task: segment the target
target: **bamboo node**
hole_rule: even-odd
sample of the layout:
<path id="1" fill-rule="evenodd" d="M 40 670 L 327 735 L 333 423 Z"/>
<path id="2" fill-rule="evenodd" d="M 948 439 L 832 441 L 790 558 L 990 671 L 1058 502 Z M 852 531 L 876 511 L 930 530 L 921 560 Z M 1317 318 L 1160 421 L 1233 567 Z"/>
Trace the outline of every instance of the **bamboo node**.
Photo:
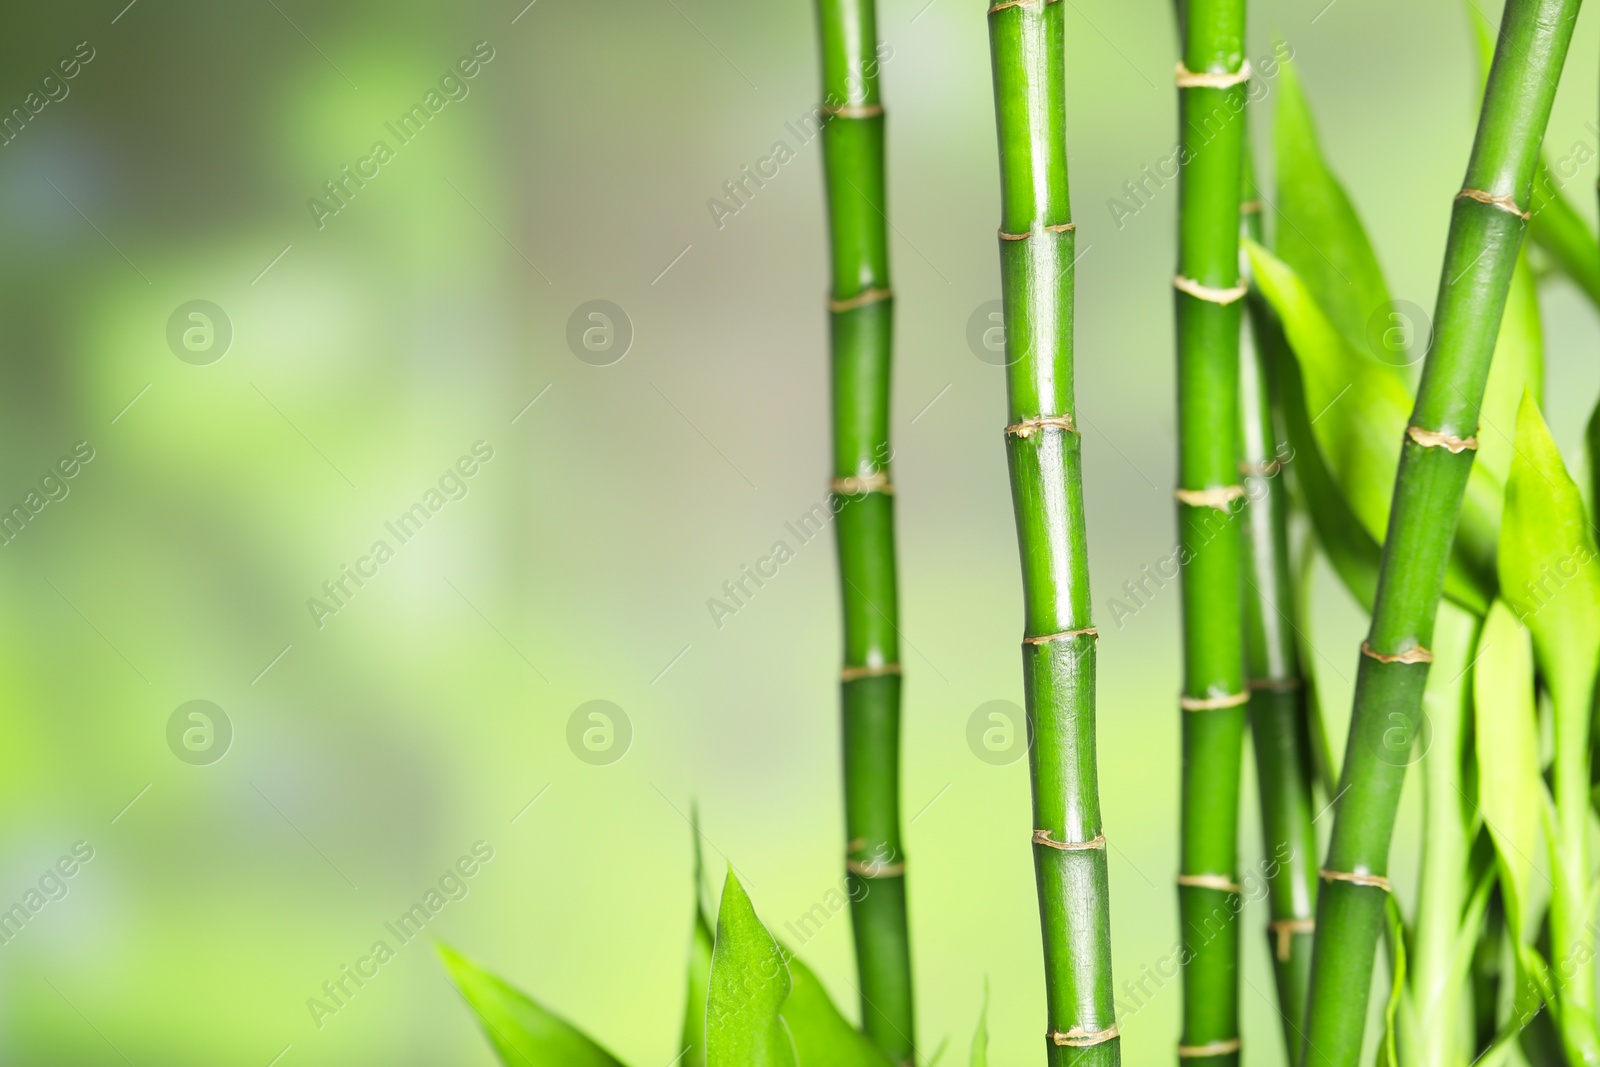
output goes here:
<path id="1" fill-rule="evenodd" d="M 1520 208 L 1513 197 L 1508 194 L 1497 195 L 1481 190 L 1469 188 L 1465 188 L 1458 193 L 1456 199 L 1467 199 L 1486 204 L 1515 215 L 1526 221 L 1531 220 L 1531 213 Z"/>
<path id="2" fill-rule="evenodd" d="M 1224 89 L 1248 81 L 1252 74 L 1250 63 L 1246 58 L 1237 72 L 1215 72 L 1211 71 L 1195 72 L 1188 70 L 1181 60 L 1176 66 L 1176 84 L 1178 88 L 1205 88 Z"/>
<path id="3" fill-rule="evenodd" d="M 1275 955 L 1278 962 L 1287 962 L 1291 954 L 1293 936 L 1298 933 L 1313 933 L 1317 924 L 1314 918 L 1306 917 L 1275 920 L 1269 924 L 1269 929 L 1275 937 Z"/>
<path id="4" fill-rule="evenodd" d="M 1241 203 L 1240 208 L 1241 214 L 1256 214 L 1262 211 L 1263 206 L 1261 200 L 1250 200 Z"/>
<path id="5" fill-rule="evenodd" d="M 1218 710 L 1241 706 L 1249 702 L 1251 694 L 1247 691 L 1244 692 L 1207 697 L 1180 696 L 1180 707 L 1187 712 Z"/>
<path id="6" fill-rule="evenodd" d="M 1074 433 L 1078 432 L 1072 414 L 1050 416 L 1037 416 L 1006 426 L 1005 435 L 1026 438 L 1046 428 L 1058 429 Z"/>
<path id="7" fill-rule="evenodd" d="M 824 105 L 821 109 L 823 113 L 836 118 L 855 119 L 877 117 L 884 114 L 884 108 L 880 105 Z"/>
<path id="8" fill-rule="evenodd" d="M 830 311 L 839 313 L 877 302 L 892 299 L 895 295 L 893 289 L 884 288 L 880 289 L 868 289 L 859 294 L 842 300 L 830 298 L 828 303 Z"/>
<path id="9" fill-rule="evenodd" d="M 1367 872 L 1346 872 L 1336 871 L 1324 868 L 1319 871 L 1320 878 L 1327 881 L 1337 881 L 1346 882 L 1354 885 L 1379 888 L 1387 893 L 1392 892 L 1390 883 L 1387 877 Z"/>
<path id="10" fill-rule="evenodd" d="M 1198 1058 L 1225 1055 L 1239 1051 L 1241 1044 L 1240 1039 L 1236 1037 L 1231 1039 L 1216 1041 L 1201 1045 L 1179 1045 L 1177 1052 L 1179 1058 Z"/>
<path id="11" fill-rule="evenodd" d="M 1175 498 L 1182 504 L 1193 507 L 1210 507 L 1226 511 L 1233 500 L 1243 498 L 1247 493 L 1242 485 L 1230 485 L 1196 490 L 1179 488 L 1174 491 Z"/>
<path id="12" fill-rule="evenodd" d="M 875 861 L 864 862 L 848 859 L 846 865 L 849 872 L 866 879 L 890 878 L 904 876 L 905 866 L 903 862 L 891 864 L 887 864 Z"/>
<path id="13" fill-rule="evenodd" d="M 1031 230 L 1021 233 L 1010 233 L 1002 229 L 998 231 L 999 238 L 1003 241 L 1011 242 L 1024 240 L 1033 236 L 1035 232 L 1056 233 L 1071 232 L 1075 230 L 1075 224 L 1071 222 L 1043 227 L 1038 231 Z"/>
<path id="14" fill-rule="evenodd" d="M 1056 633 L 1033 636 L 1024 636 L 1023 645 L 1042 645 L 1081 636 L 1088 636 L 1098 640 L 1098 630 L 1093 626 Z"/>
<path id="15" fill-rule="evenodd" d="M 1424 447 L 1443 447 L 1455 455 L 1468 450 L 1477 450 L 1479 442 L 1476 436 L 1464 438 L 1443 432 L 1428 430 L 1414 425 L 1408 427 L 1407 434 L 1413 441 Z"/>
<path id="16" fill-rule="evenodd" d="M 1117 1039 L 1121 1036 L 1115 1025 L 1106 1029 L 1097 1031 L 1089 1031 L 1081 1027 L 1074 1027 L 1066 1032 L 1050 1031 L 1047 1035 L 1047 1040 L 1058 1047 L 1088 1048 Z"/>
<path id="17" fill-rule="evenodd" d="M 1082 842 L 1064 842 L 1053 839 L 1049 830 L 1041 829 L 1034 829 L 1032 836 L 1032 842 L 1037 845 L 1041 845 L 1062 851 L 1104 851 L 1108 845 L 1103 832 L 1090 840 Z"/>
<path id="18" fill-rule="evenodd" d="M 1282 470 L 1282 462 L 1276 459 L 1272 459 L 1260 464 L 1247 463 L 1239 463 L 1238 469 L 1240 474 L 1246 476 L 1273 477 Z"/>
<path id="19" fill-rule="evenodd" d="M 1433 659 L 1433 653 L 1424 647 L 1418 646 L 1396 654 L 1389 654 L 1381 653 L 1374 649 L 1369 642 L 1363 641 L 1361 648 L 1362 654 L 1383 664 L 1424 664 L 1431 663 Z"/>
<path id="20" fill-rule="evenodd" d="M 902 671 L 901 665 L 897 663 L 860 666 L 845 666 L 840 671 L 841 681 L 846 683 L 866 678 L 894 675 L 900 675 Z"/>
<path id="21" fill-rule="evenodd" d="M 996 3 L 988 9 L 988 14 L 993 14 L 999 11 L 1013 7 L 1032 6 L 1040 2 L 1038 0 L 1001 0 L 1001 2 Z M 1053 3 L 1058 2 L 1058 0 L 1044 0 L 1045 3 Z"/>
<path id="22" fill-rule="evenodd" d="M 1247 295 L 1249 287 L 1242 285 L 1225 289 L 1206 286 L 1180 274 L 1174 276 L 1174 285 L 1178 290 L 1198 299 L 1225 306 L 1237 301 Z"/>
<path id="23" fill-rule="evenodd" d="M 1209 889 L 1235 894 L 1242 894 L 1243 888 L 1228 875 L 1200 873 L 1202 874 L 1179 874 L 1175 882 L 1181 887 Z"/>
<path id="24" fill-rule="evenodd" d="M 833 479 L 830 484 L 832 492 L 846 496 L 856 496 L 876 492 L 893 495 L 893 486 L 886 471 L 879 471 L 865 476 L 855 476 Z"/>
<path id="25" fill-rule="evenodd" d="M 1254 679 L 1249 682 L 1249 688 L 1253 691 L 1293 691 L 1303 688 L 1303 679 L 1296 677 L 1291 678 L 1277 679 L 1266 678 Z"/>

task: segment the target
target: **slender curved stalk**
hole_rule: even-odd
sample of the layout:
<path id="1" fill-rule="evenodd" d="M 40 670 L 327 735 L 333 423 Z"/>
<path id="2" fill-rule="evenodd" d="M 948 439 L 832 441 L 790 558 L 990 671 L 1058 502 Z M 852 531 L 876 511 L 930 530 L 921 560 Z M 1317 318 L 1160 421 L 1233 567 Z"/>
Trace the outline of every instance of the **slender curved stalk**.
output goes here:
<path id="1" fill-rule="evenodd" d="M 1240 340 L 1239 236 L 1246 71 L 1242 73 L 1244 0 L 1189 0 L 1184 17 L 1183 68 L 1179 83 L 1181 137 L 1179 288 L 1177 293 L 1180 557 L 1184 640 L 1182 830 L 1179 884 L 1184 996 L 1181 1060 L 1232 1067 L 1239 1062 L 1238 989 L 1240 896 L 1236 871 L 1242 750 L 1246 705 L 1241 527 L 1239 522 Z"/>
<path id="2" fill-rule="evenodd" d="M 900 668 L 892 485 L 889 479 L 889 416 L 893 302 L 888 272 L 884 172 L 884 119 L 878 89 L 874 0 L 819 0 L 824 98 L 824 152 L 832 257 L 831 325 L 834 433 L 833 486 L 844 622 L 844 667 L 841 676 L 847 860 L 863 1031 L 896 1062 L 912 1062 L 915 1034 L 899 800 Z"/>
<path id="3" fill-rule="evenodd" d="M 1307 1067 L 1354 1067 L 1359 1063 L 1376 944 L 1384 921 L 1389 849 L 1405 770 L 1392 745 L 1398 728 L 1408 745 L 1417 732 L 1432 633 L 1451 541 L 1474 452 L 1460 443 L 1475 437 L 1493 347 L 1525 225 L 1523 215 L 1580 0 L 1508 0 L 1462 193 L 1454 202 L 1434 321 L 1436 338 L 1425 362 L 1411 424 L 1402 449 L 1389 524 L 1382 554 L 1372 624 L 1361 656 L 1339 800 L 1319 898 L 1306 1040 L 1300 1061 Z"/>
<path id="4" fill-rule="evenodd" d="M 1041 920 L 1046 983 L 1048 1063 L 1055 1067 L 1114 1067 L 1121 1063 L 1112 992 L 1107 853 L 1100 812 L 1095 754 L 1095 632 L 1092 627 L 1081 472 L 1081 439 L 1075 425 L 1072 348 L 1075 239 L 1070 216 L 1066 159 L 1063 4 L 1028 1 L 997 3 L 988 11 L 1002 189 L 999 243 L 1007 362 L 1008 424 L 1005 435 L 1020 551 L 1024 596 L 1023 666 L 1028 718 L 1032 736 L 1033 846 Z"/>
<path id="5" fill-rule="evenodd" d="M 1272 368 L 1283 341 L 1262 301 L 1253 298 L 1249 306 L 1251 346 L 1241 359 L 1240 403 L 1243 417 L 1246 559 L 1245 637 L 1251 697 L 1248 710 L 1255 752 L 1271 918 L 1267 932 L 1288 1056 L 1293 1057 L 1302 1041 L 1317 882 L 1312 785 L 1314 772 L 1305 680 L 1300 667 L 1295 628 L 1298 611 L 1289 561 L 1286 494 L 1281 472 L 1289 457 L 1281 451 L 1274 419 Z M 1249 149 L 1244 156 L 1243 231 L 1258 243 L 1262 240 L 1261 205 L 1255 194 Z"/>

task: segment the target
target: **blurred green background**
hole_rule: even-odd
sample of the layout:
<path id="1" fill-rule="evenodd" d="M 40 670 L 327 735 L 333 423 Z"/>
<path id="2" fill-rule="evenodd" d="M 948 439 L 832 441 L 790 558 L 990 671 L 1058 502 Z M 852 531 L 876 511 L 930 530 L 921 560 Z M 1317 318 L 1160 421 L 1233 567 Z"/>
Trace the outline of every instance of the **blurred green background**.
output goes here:
<path id="1" fill-rule="evenodd" d="M 0 950 L 0 1061 L 17 1065 L 490 1064 L 490 1053 L 426 943 L 440 937 L 506 975 L 641 1067 L 674 1059 L 691 903 L 688 811 L 697 798 L 712 872 L 736 863 L 762 915 L 781 932 L 840 882 L 836 688 L 838 641 L 831 535 L 807 546 L 719 629 L 705 605 L 826 493 L 827 410 L 820 150 L 787 128 L 818 96 L 812 7 L 687 0 L 410 3 L 99 1 L 8 10 L 0 40 L 0 114 L 23 107 L 0 151 L 0 509 L 20 504 L 80 441 L 94 456 L 0 551 L 6 738 L 0 753 L 0 909 L 19 903 L 78 841 L 94 853 Z M 995 1062 L 1037 1063 L 1044 1016 L 1024 763 L 993 767 L 967 747 L 968 718 L 987 700 L 1020 701 L 1018 569 L 1001 439 L 1002 373 L 968 348 L 968 318 L 997 295 L 997 176 L 983 6 L 960 0 L 883 0 L 898 331 L 895 433 L 907 681 L 904 782 L 922 1045 L 963 1056 L 988 976 Z M 1101 622 L 1100 742 L 1119 981 L 1138 978 L 1176 945 L 1177 588 L 1116 628 L 1108 598 L 1173 547 L 1172 274 L 1175 184 L 1118 227 L 1107 201 L 1175 145 L 1174 40 L 1166 1 L 1067 0 L 1073 198 L 1079 227 L 1078 346 L 1096 606 Z M 1465 10 L 1452 0 L 1270 0 L 1251 6 L 1253 57 L 1281 36 L 1296 53 L 1330 155 L 1373 232 L 1395 296 L 1431 308 L 1448 213 L 1473 131 L 1476 73 Z M 1550 420 L 1571 457 L 1599 382 L 1592 312 L 1557 281 L 1545 288 Z M 335 1014 L 316 1019 L 306 1002 L 355 963 L 479 841 L 493 858 Z M 1330 708 L 1346 708 L 1362 619 L 1325 578 L 1312 636 Z M 1596 29 L 1581 23 L 1548 144 L 1595 146 Z M 1127 1063 L 1164 1062 L 1177 1038 L 1178 985 L 1170 982 L 1121 1011 Z M 1254 1063 L 1277 1061 L 1263 908 L 1247 913 L 1246 1035 Z M 597 367 L 568 346 L 569 317 L 594 298 L 622 308 L 633 338 L 621 361 Z M 595 698 L 623 708 L 632 736 L 622 759 L 596 766 L 568 746 L 568 718 Z M 403 545 L 387 529 L 480 441 L 492 457 Z M 796 155 L 720 228 L 706 202 L 780 140 Z M 801 950 L 853 1014 L 848 920 L 836 917 Z M 319 626 L 306 604 L 382 538 L 396 551 Z M 322 225 L 307 202 L 383 140 L 394 152 Z M 477 47 L 481 63 L 407 144 L 388 130 Z M 211 736 L 168 743 L 175 708 L 212 701 L 232 726 Z M 226 318 L 176 319 L 195 350 L 169 344 L 169 320 L 190 300 L 212 301 Z M 1398 881 L 1409 883 L 1415 819 L 1396 844 Z M 1568 188 L 1592 218 L 1593 162 Z M 1241 870 L 1260 856 L 1252 804 Z M 45 83 L 77 51 L 76 77 Z"/>

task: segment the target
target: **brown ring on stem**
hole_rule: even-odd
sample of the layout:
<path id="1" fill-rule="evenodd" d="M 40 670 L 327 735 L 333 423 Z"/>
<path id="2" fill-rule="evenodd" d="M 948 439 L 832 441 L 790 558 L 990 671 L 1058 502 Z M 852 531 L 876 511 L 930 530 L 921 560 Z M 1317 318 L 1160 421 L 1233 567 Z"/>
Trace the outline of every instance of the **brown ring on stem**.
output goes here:
<path id="1" fill-rule="evenodd" d="M 1039 2 L 1039 0 L 1004 0 L 994 4 L 988 10 L 988 14 L 993 14 L 997 12 L 1008 8 L 1022 6 L 1031 6 Z M 1044 0 L 1045 3 L 1051 3 L 1058 2 L 1058 0 Z"/>
<path id="2" fill-rule="evenodd" d="M 830 484 L 831 491 L 839 495 L 854 496 L 877 492 L 892 495 L 894 491 L 887 472 L 879 471 L 865 476 L 855 476 L 833 479 Z"/>
<path id="3" fill-rule="evenodd" d="M 1094 627 L 1087 627 L 1078 629 L 1049 634 L 1023 637 L 1023 645 L 1041 645 L 1080 636 L 1089 636 L 1098 639 L 1098 630 Z"/>
<path id="4" fill-rule="evenodd" d="M 1182 710 L 1186 712 L 1193 712 L 1224 709 L 1242 706 L 1250 701 L 1250 693 L 1246 691 L 1240 693 L 1209 697 L 1200 697 L 1180 696 L 1179 702 Z"/>
<path id="5" fill-rule="evenodd" d="M 1478 438 L 1474 436 L 1464 438 L 1443 432 L 1429 430 L 1416 426 L 1408 426 L 1407 435 L 1415 442 L 1424 447 L 1443 447 L 1454 454 L 1478 449 Z"/>
<path id="6" fill-rule="evenodd" d="M 1307 917 L 1275 920 L 1269 923 L 1269 930 L 1275 935 L 1275 957 L 1280 962 L 1286 962 L 1290 959 L 1294 934 L 1315 932 L 1316 919 Z"/>
<path id="7" fill-rule="evenodd" d="M 1243 894 L 1243 888 L 1228 875 L 1200 873 L 1202 874 L 1178 874 L 1175 883 L 1181 887 L 1209 889 L 1235 894 Z"/>
<path id="8" fill-rule="evenodd" d="M 1071 232 L 1075 230 L 1075 224 L 1071 222 L 1043 227 L 1039 231 L 1028 231 L 1021 233 L 1010 233 L 1002 229 L 998 231 L 999 238 L 1003 241 L 1020 241 L 1031 237 L 1036 232 L 1054 233 Z"/>
<path id="9" fill-rule="evenodd" d="M 1178 290 L 1198 299 L 1225 306 L 1237 301 L 1248 294 L 1248 286 L 1242 285 L 1226 289 L 1206 286 L 1181 274 L 1174 276 L 1173 284 Z"/>
<path id="10" fill-rule="evenodd" d="M 1062 851 L 1104 851 L 1108 845 L 1103 832 L 1087 842 L 1063 842 L 1055 840 L 1050 836 L 1050 831 L 1043 829 L 1034 829 L 1032 836 L 1032 843 L 1045 846 Z"/>
<path id="11" fill-rule="evenodd" d="M 1387 877 L 1366 872 L 1341 872 L 1324 868 L 1319 871 L 1320 878 L 1327 881 L 1339 881 L 1361 886 L 1379 888 L 1387 893 L 1392 892 L 1391 885 Z"/>
<path id="12" fill-rule="evenodd" d="M 1006 426 L 1005 435 L 1025 438 L 1045 428 L 1059 429 L 1074 433 L 1078 432 L 1073 417 L 1069 415 L 1039 416 L 1025 419 L 1017 423 Z"/>
<path id="13" fill-rule="evenodd" d="M 1241 214 L 1253 214 L 1260 213 L 1263 207 L 1262 201 L 1258 200 L 1243 201 L 1240 205 L 1240 210 Z"/>
<path id="14" fill-rule="evenodd" d="M 847 870 L 859 877 L 870 879 L 900 877 L 904 875 L 905 866 L 903 862 L 892 864 L 884 864 L 871 862 L 863 863 L 855 860 L 847 859 Z"/>
<path id="15" fill-rule="evenodd" d="M 884 114 L 884 108 L 880 105 L 824 105 L 821 109 L 825 114 L 838 118 L 857 119 L 877 117 Z"/>
<path id="16" fill-rule="evenodd" d="M 1246 58 L 1237 72 L 1213 71 L 1194 72 L 1187 69 L 1183 62 L 1177 63 L 1175 83 L 1178 88 L 1202 88 L 1225 89 L 1249 80 L 1252 74 L 1250 63 Z"/>
<path id="17" fill-rule="evenodd" d="M 840 674 L 841 682 L 850 682 L 865 678 L 893 675 L 898 675 L 902 673 L 901 665 L 897 663 L 863 666 L 846 666 L 842 668 Z"/>
<path id="18" fill-rule="evenodd" d="M 1531 219 L 1531 213 L 1520 208 L 1513 197 L 1509 194 L 1497 195 L 1481 190 L 1469 188 L 1465 188 L 1458 193 L 1456 199 L 1468 199 L 1498 208 L 1503 211 L 1513 214 L 1527 221 Z"/>
<path id="19" fill-rule="evenodd" d="M 1240 1039 L 1236 1037 L 1231 1039 L 1216 1041 L 1203 1045 L 1178 1045 L 1177 1053 L 1179 1058 L 1195 1058 L 1224 1055 L 1239 1051 L 1241 1044 Z"/>
<path id="20" fill-rule="evenodd" d="M 1047 1040 L 1058 1047 L 1067 1047 L 1082 1048 L 1091 1047 L 1119 1038 L 1117 1027 L 1113 1026 L 1101 1031 L 1088 1031 L 1079 1026 L 1065 1032 L 1052 1031 L 1047 1034 Z"/>
<path id="21" fill-rule="evenodd" d="M 1282 463 L 1278 459 L 1273 459 L 1261 464 L 1239 463 L 1238 470 L 1241 475 L 1250 476 L 1270 477 L 1279 473 L 1282 468 Z"/>
<path id="22" fill-rule="evenodd" d="M 1363 641 L 1361 648 L 1362 654 L 1381 663 L 1390 664 L 1396 663 L 1403 664 L 1427 664 L 1433 661 L 1432 651 L 1420 646 L 1395 654 L 1389 654 L 1381 653 L 1374 649 L 1369 642 Z"/>
<path id="23" fill-rule="evenodd" d="M 829 310 L 837 313 L 851 310 L 868 304 L 890 299 L 894 297 L 893 289 L 869 289 L 855 296 L 841 300 L 829 298 Z"/>
<path id="24" fill-rule="evenodd" d="M 1187 489 L 1179 488 L 1174 491 L 1175 498 L 1182 504 L 1193 507 L 1209 507 L 1221 510 L 1228 510 L 1230 503 L 1245 496 L 1246 492 L 1243 486 L 1238 485 L 1212 487 L 1204 489 Z"/>

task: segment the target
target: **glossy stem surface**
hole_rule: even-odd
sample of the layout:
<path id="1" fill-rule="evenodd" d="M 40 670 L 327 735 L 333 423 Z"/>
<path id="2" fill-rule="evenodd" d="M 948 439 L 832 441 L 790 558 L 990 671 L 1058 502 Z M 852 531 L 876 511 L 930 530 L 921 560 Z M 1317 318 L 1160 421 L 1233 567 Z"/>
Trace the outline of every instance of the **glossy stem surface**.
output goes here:
<path id="1" fill-rule="evenodd" d="M 1001 177 L 1000 255 L 1008 403 L 1005 435 L 1021 560 L 1024 601 L 1023 670 L 1031 743 L 1033 822 L 1030 829 L 1038 889 L 1046 986 L 1046 1060 L 1053 1067 L 1110 1067 L 1121 1063 L 1112 989 L 1107 853 L 1099 805 L 1095 745 L 1095 634 L 1092 628 L 1081 471 L 1081 438 L 1076 428 L 1073 387 L 1074 236 L 1069 206 L 1065 132 L 1063 3 L 998 3 L 988 11 Z"/>
<path id="2" fill-rule="evenodd" d="M 1377 942 L 1384 926 L 1389 850 L 1406 767 L 1392 748 L 1396 730 L 1409 741 L 1417 736 L 1438 600 L 1474 450 L 1421 442 L 1409 433 L 1404 440 L 1380 567 L 1372 623 L 1360 658 L 1349 737 L 1318 909 L 1303 1067 L 1356 1067 L 1360 1059 Z M 1434 343 L 1426 357 L 1411 424 L 1422 431 L 1464 441 L 1477 436 L 1480 409 L 1497 332 L 1524 230 L 1526 210 L 1553 99 L 1579 7 L 1579 0 L 1507 0 L 1462 193 L 1454 201 L 1434 320 Z"/>

